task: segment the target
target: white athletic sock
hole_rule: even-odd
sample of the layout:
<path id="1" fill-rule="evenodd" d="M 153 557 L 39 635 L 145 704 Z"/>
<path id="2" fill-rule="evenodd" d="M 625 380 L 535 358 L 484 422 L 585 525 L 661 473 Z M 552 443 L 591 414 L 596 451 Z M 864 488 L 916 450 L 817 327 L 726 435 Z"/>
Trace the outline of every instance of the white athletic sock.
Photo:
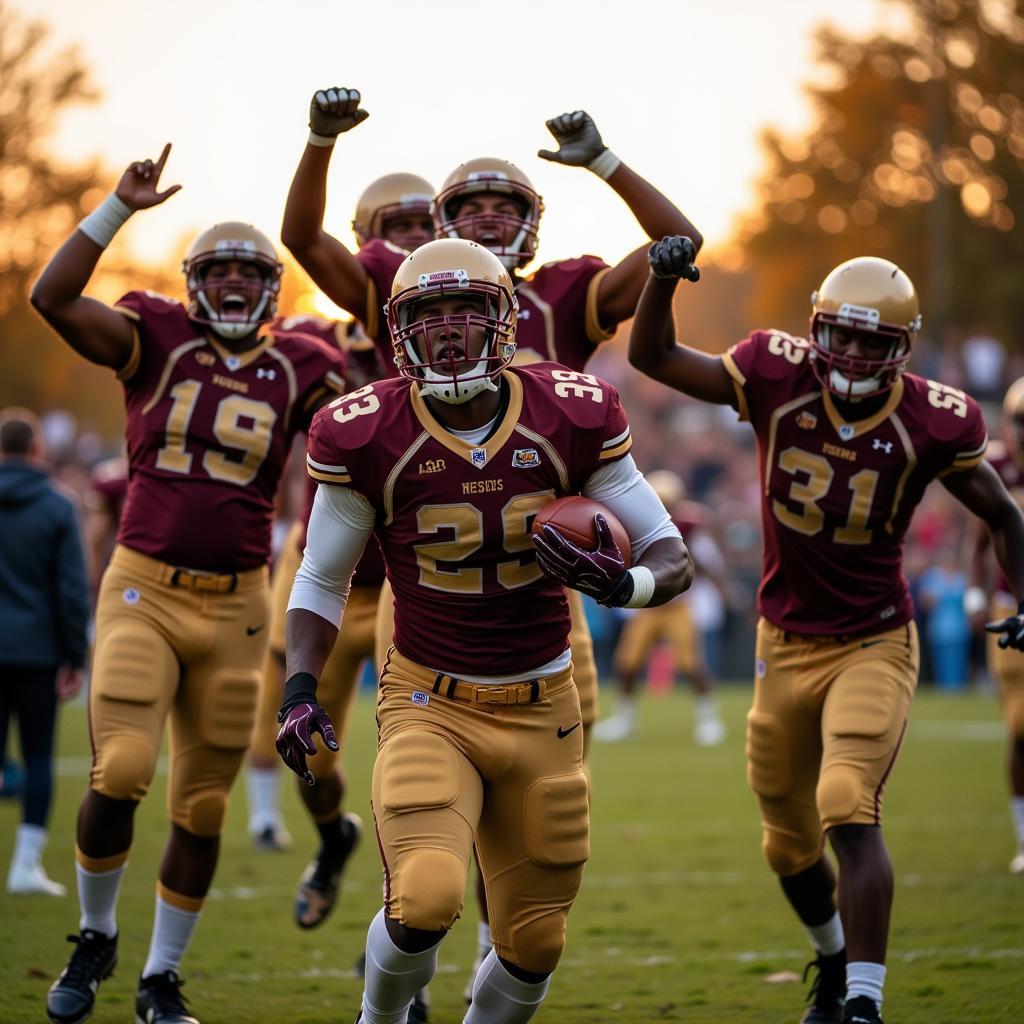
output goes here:
<path id="1" fill-rule="evenodd" d="M 695 711 L 698 719 L 705 720 L 716 720 L 718 717 L 718 705 L 714 696 L 710 694 L 701 694 L 696 697 L 696 704 Z"/>
<path id="2" fill-rule="evenodd" d="M 462 1024 L 526 1024 L 539 1009 L 546 995 L 550 980 L 550 976 L 540 983 L 529 983 L 519 980 L 509 973 L 492 949 L 478 971 L 474 984 L 472 1002 Z"/>
<path id="3" fill-rule="evenodd" d="M 826 956 L 830 956 L 839 953 L 845 946 L 845 939 L 841 921 L 838 912 L 835 912 L 827 922 L 817 926 L 805 926 L 813 946 L 818 952 Z"/>
<path id="4" fill-rule="evenodd" d="M 182 958 L 188 946 L 200 917 L 200 911 L 186 911 L 174 906 L 157 894 L 154 921 L 148 957 L 141 976 L 144 978 L 170 970 L 177 973 Z"/>
<path id="5" fill-rule="evenodd" d="M 247 770 L 246 776 L 249 813 L 249 822 L 248 829 L 250 834 L 258 835 L 268 828 L 273 828 L 279 825 L 281 821 L 279 802 L 279 773 L 276 768 L 259 768 L 250 766 Z"/>
<path id="6" fill-rule="evenodd" d="M 492 940 L 489 923 L 482 921 L 478 923 L 477 930 L 478 951 L 477 955 L 478 959 L 482 959 L 491 951 L 492 945 Z"/>
<path id="7" fill-rule="evenodd" d="M 636 693 L 631 694 L 620 694 L 616 703 L 614 717 L 622 720 L 632 726 L 635 721 L 637 702 Z"/>
<path id="8" fill-rule="evenodd" d="M 16 844 L 12 859 L 13 864 L 19 864 L 29 867 L 39 864 L 48 838 L 48 831 L 45 827 L 28 824 L 20 824 L 17 829 Z"/>
<path id="9" fill-rule="evenodd" d="M 859 996 L 865 996 L 872 999 L 880 1011 L 883 997 L 883 989 L 886 972 L 886 965 L 870 962 L 849 962 L 846 968 L 847 989 L 846 996 L 847 1002 Z"/>
<path id="10" fill-rule="evenodd" d="M 1024 796 L 1015 796 L 1011 798 L 1011 807 L 1017 840 L 1019 847 L 1024 851 Z"/>
<path id="11" fill-rule="evenodd" d="M 409 1007 L 416 993 L 428 984 L 436 969 L 438 944 L 420 953 L 408 954 L 399 949 L 388 935 L 385 919 L 385 912 L 382 907 L 371 923 L 367 932 L 364 989 L 362 1000 L 362 1024 L 405 1024 Z"/>
<path id="12" fill-rule="evenodd" d="M 126 864 L 103 872 L 90 872 L 76 862 L 76 877 L 81 913 L 79 925 L 81 930 L 90 929 L 111 937 L 117 934 L 116 907 L 120 883 Z"/>

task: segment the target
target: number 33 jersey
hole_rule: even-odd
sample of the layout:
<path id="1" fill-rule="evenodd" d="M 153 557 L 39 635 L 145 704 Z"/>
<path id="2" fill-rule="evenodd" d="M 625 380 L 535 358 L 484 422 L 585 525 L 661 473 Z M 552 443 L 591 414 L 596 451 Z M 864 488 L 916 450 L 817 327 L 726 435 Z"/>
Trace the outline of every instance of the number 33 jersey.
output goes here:
<path id="1" fill-rule="evenodd" d="M 191 321 L 182 303 L 151 293 L 130 291 L 114 307 L 134 323 L 135 341 L 130 361 L 117 373 L 125 389 L 129 484 L 117 542 L 172 565 L 211 572 L 239 572 L 265 565 L 269 557 L 274 497 L 293 434 L 306 429 L 314 410 L 329 395 L 343 392 L 343 354 L 308 334 L 275 329 L 250 350 L 234 354 Z"/>
<path id="2" fill-rule="evenodd" d="M 309 435 L 308 471 L 318 482 L 352 487 L 368 500 L 376 513 L 376 531 L 395 596 L 395 642 L 400 653 L 418 663 L 467 676 L 509 675 L 530 671 L 557 658 L 568 647 L 569 613 L 563 587 L 541 574 L 529 535 L 535 513 L 555 498 L 579 492 L 599 468 L 625 456 L 632 442 L 616 389 L 597 378 L 546 362 L 508 369 L 502 376 L 505 404 L 487 441 L 472 445 L 441 428 L 413 383 L 403 377 L 375 383 L 333 402 L 315 416 Z"/>
<path id="3" fill-rule="evenodd" d="M 979 465 L 988 441 L 979 406 L 960 390 L 907 373 L 900 376 L 880 409 L 863 419 L 848 423 L 812 371 L 809 342 L 777 331 L 757 331 L 722 357 L 736 389 L 740 417 L 751 422 L 758 441 L 763 529 L 765 549 L 759 608 L 764 618 L 780 628 L 804 635 L 868 634 L 907 623 L 914 613 L 902 566 L 903 541 L 914 510 L 931 480 Z"/>

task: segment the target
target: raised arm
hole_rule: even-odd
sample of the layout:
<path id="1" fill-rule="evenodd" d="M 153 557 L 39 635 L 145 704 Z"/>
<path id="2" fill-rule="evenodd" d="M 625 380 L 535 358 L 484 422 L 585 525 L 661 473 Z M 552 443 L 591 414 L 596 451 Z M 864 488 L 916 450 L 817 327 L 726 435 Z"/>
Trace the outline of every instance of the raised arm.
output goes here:
<path id="1" fill-rule="evenodd" d="M 625 164 L 605 145 L 590 115 L 583 111 L 574 111 L 549 120 L 546 124 L 559 147 L 557 151 L 539 150 L 538 157 L 569 166 L 584 166 L 604 180 L 625 202 L 650 241 L 669 235 L 689 236 L 698 252 L 703 242 L 702 235 L 681 211 L 655 187 Z M 613 325 L 633 315 L 647 276 L 646 250 L 649 244 L 645 242 L 605 274 L 598 287 L 598 317 L 603 326 Z"/>
<path id="2" fill-rule="evenodd" d="M 988 527 L 996 557 L 1007 578 L 1015 596 L 1020 603 L 1017 615 L 986 626 L 989 631 L 1003 634 L 1000 638 L 1000 646 L 1024 650 L 1024 513 L 1005 487 L 998 475 L 989 463 L 983 462 L 972 469 L 947 475 L 942 482 L 953 495 Z"/>
<path id="3" fill-rule="evenodd" d="M 368 117 L 369 113 L 359 107 L 361 97 L 357 90 L 336 87 L 316 92 L 310 104 L 310 135 L 288 193 L 281 231 L 281 240 L 319 288 L 334 302 L 362 323 L 367 317 L 367 274 L 353 253 L 323 228 L 326 200 L 327 174 L 337 136 L 350 130 Z"/>
<path id="4" fill-rule="evenodd" d="M 119 229 L 135 211 L 161 204 L 180 189 L 181 185 L 173 185 L 162 192 L 158 191 L 159 180 L 171 148 L 168 142 L 156 163 L 149 159 L 132 163 L 125 171 L 115 191 L 92 213 L 86 217 L 48 263 L 32 289 L 30 300 L 35 309 L 74 350 L 91 362 L 119 369 L 129 361 L 133 342 L 132 326 L 126 318 L 107 305 L 82 295 L 104 250 Z"/>
<path id="5" fill-rule="evenodd" d="M 637 307 L 629 342 L 629 362 L 639 371 L 677 390 L 703 401 L 737 406 L 735 387 L 722 359 L 676 343 L 672 309 L 672 298 L 680 278 L 695 281 L 699 278 L 699 270 L 694 264 L 695 248 L 688 238 L 675 236 L 666 238 L 650 246 L 648 257 L 650 273 Z"/>

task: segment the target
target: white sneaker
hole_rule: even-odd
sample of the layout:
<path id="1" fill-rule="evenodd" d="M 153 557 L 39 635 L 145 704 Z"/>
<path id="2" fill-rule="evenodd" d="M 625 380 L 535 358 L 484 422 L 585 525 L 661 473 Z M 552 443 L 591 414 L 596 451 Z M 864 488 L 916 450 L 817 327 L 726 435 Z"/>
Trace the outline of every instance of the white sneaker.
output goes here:
<path id="1" fill-rule="evenodd" d="M 250 831 L 254 848 L 259 851 L 280 852 L 286 851 L 292 847 L 292 838 L 282 822 L 268 825 L 258 831 Z"/>
<path id="2" fill-rule="evenodd" d="M 28 864 L 16 861 L 12 863 L 7 879 L 6 887 L 9 894 L 43 894 L 56 897 L 62 897 L 67 893 L 64 885 L 49 878 L 40 863 Z"/>
<path id="3" fill-rule="evenodd" d="M 1022 848 L 1010 863 L 1009 869 L 1011 874 L 1024 874 L 1024 848 Z"/>
<path id="4" fill-rule="evenodd" d="M 634 731 L 634 716 L 617 713 L 595 724 L 593 735 L 596 740 L 604 742 L 620 742 L 631 736 Z"/>
<path id="5" fill-rule="evenodd" d="M 717 717 L 699 718 L 695 725 L 694 732 L 694 738 L 696 743 L 701 746 L 707 747 L 719 745 L 723 742 L 726 736 L 726 729 L 724 723 Z"/>

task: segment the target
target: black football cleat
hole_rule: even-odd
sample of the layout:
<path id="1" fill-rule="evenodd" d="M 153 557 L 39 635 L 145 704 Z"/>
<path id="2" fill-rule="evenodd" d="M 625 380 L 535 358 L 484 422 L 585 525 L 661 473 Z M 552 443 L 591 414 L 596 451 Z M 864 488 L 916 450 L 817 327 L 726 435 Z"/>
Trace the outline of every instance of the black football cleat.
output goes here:
<path id="1" fill-rule="evenodd" d="M 47 1015 L 54 1024 L 80 1024 L 91 1015 L 94 1007 L 96 994 L 101 981 L 111 976 L 117 963 L 117 936 L 110 938 L 99 932 L 84 928 L 79 935 L 68 935 L 68 941 L 75 943 L 76 947 L 65 968 L 49 990 L 47 996 Z"/>
<path id="2" fill-rule="evenodd" d="M 841 1020 L 841 1024 L 883 1024 L 879 1009 L 874 1000 L 866 996 L 858 996 L 845 1003 Z"/>
<path id="3" fill-rule="evenodd" d="M 294 920 L 301 929 L 312 929 L 322 924 L 332 911 L 337 900 L 342 872 L 348 859 L 358 844 L 362 831 L 362 821 L 354 814 L 346 813 L 341 817 L 346 836 L 346 845 L 341 857 L 327 859 L 322 850 L 311 860 L 299 881 L 294 904 Z"/>
<path id="4" fill-rule="evenodd" d="M 818 973 L 813 982 L 807 998 L 809 1005 L 800 1020 L 800 1024 L 842 1024 L 846 985 L 846 954 L 844 950 L 836 954 L 826 956 L 819 953 L 816 959 L 807 964 L 803 976 L 805 982 L 810 971 L 816 968 Z"/>
<path id="5" fill-rule="evenodd" d="M 199 1024 L 198 1019 L 188 1012 L 185 1000 L 180 991 L 184 983 L 174 970 L 168 970 L 163 972 L 140 979 L 136 997 L 135 1024 Z"/>

